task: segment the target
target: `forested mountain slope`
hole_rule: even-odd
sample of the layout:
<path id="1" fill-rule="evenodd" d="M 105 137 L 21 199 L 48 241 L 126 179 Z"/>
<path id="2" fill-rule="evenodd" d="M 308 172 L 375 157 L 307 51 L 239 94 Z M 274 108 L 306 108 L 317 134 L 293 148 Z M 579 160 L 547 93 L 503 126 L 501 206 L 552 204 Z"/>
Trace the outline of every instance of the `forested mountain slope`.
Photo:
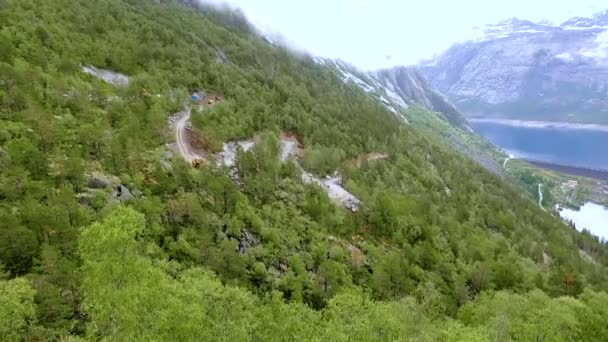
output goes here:
<path id="1" fill-rule="evenodd" d="M 363 71 L 352 65 L 343 61 L 316 57 L 315 60 L 320 64 L 334 71 L 336 75 L 346 83 L 353 84 L 374 97 L 392 112 L 396 113 L 403 109 L 420 106 L 427 110 L 441 113 L 453 126 L 468 132 L 472 131 L 465 118 L 445 97 L 433 89 L 417 67 L 413 66 L 402 66 L 374 71 Z"/>
<path id="2" fill-rule="evenodd" d="M 502 171 L 496 161 L 502 157 L 497 148 L 473 132 L 463 115 L 439 93 L 432 89 L 417 67 L 398 67 L 370 72 L 363 71 L 343 61 L 316 57 L 315 61 L 332 72 L 347 85 L 359 88 L 405 121 L 427 129 L 432 134 L 438 134 L 452 147 L 471 158 L 488 170 L 499 175 Z M 419 106 L 423 110 L 418 110 Z"/>
<path id="3" fill-rule="evenodd" d="M 575 231 L 442 141 L 410 125 L 358 88 L 343 83 L 333 72 L 306 56 L 292 54 L 261 39 L 238 13 L 195 9 L 174 1 L 120 0 L 1 0 L 0 5 L 0 259 L 0 336 L 7 341 L 36 340 L 313 340 L 324 341 L 369 340 L 606 340 L 608 248 L 593 237 Z M 204 89 L 220 94 L 225 99 L 210 109 L 193 112 L 193 124 L 204 148 L 217 151 L 226 141 L 256 137 L 257 143 L 250 152 L 238 151 L 235 176 L 228 168 L 209 164 L 195 169 L 173 152 L 168 117 L 181 109 L 192 91 Z M 279 135 L 288 133 L 299 138 L 303 147 L 302 166 L 320 177 L 340 170 L 346 188 L 362 201 L 355 214 L 334 204 L 320 187 L 304 183 L 297 163 L 279 161 Z M 113 85 L 82 71 L 85 65 L 128 74 L 128 85 Z M 389 155 L 385 160 L 351 162 L 373 151 Z"/>

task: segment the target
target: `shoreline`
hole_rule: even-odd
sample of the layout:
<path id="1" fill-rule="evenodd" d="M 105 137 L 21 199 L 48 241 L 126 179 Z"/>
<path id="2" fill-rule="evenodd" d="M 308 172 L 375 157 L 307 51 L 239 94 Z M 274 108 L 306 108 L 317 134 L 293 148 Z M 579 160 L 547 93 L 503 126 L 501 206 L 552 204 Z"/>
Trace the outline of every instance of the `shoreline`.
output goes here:
<path id="1" fill-rule="evenodd" d="M 516 127 L 530 128 L 547 129 L 576 130 L 580 130 L 604 132 L 608 133 L 608 125 L 578 123 L 561 122 L 557 121 L 553 122 L 549 121 L 533 121 L 504 119 L 486 118 L 467 118 L 468 121 L 472 123 L 488 123 Z"/>
<path id="2" fill-rule="evenodd" d="M 560 217 L 565 223 L 574 222 L 576 230 L 581 231 L 586 230 L 599 239 L 608 239 L 608 230 L 605 224 L 606 220 L 608 217 L 608 208 L 600 204 L 591 201 L 590 200 L 577 209 L 569 208 L 566 206 L 558 204 L 556 207 Z"/>
<path id="3" fill-rule="evenodd" d="M 574 176 L 580 176 L 594 179 L 599 180 L 608 181 L 608 170 L 596 169 L 575 166 L 556 164 L 554 163 L 522 158 L 522 160 L 542 168 L 551 170 Z"/>

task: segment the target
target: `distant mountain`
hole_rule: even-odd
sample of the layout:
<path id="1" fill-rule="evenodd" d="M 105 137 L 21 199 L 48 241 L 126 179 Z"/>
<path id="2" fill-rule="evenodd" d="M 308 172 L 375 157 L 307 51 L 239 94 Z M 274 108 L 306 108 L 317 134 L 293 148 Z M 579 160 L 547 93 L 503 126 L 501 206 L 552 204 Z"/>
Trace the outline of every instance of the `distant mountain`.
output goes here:
<path id="1" fill-rule="evenodd" d="M 467 131 L 471 131 L 465 118 L 442 94 L 436 92 L 417 67 L 411 66 L 404 66 L 376 71 L 362 71 L 354 66 L 340 60 L 316 58 L 317 63 L 330 67 L 346 84 L 352 83 L 375 97 L 391 111 L 398 114 L 401 109 L 407 109 L 413 106 L 419 106 L 442 114 L 452 124 Z"/>
<path id="2" fill-rule="evenodd" d="M 463 114 L 441 94 L 433 89 L 417 66 L 403 66 L 375 71 L 364 71 L 344 61 L 315 57 L 316 63 L 329 69 L 346 84 L 351 84 L 360 88 L 371 96 L 393 113 L 407 122 L 411 120 L 413 124 L 426 127 L 440 136 L 454 148 L 474 160 L 480 165 L 495 174 L 501 174 L 501 169 L 494 159 L 499 150 L 473 132 Z M 425 109 L 421 111 L 413 110 L 417 107 Z M 444 121 L 440 117 L 448 121 L 442 124 L 438 122 Z M 427 109 L 439 114 L 428 113 Z"/>
<path id="3" fill-rule="evenodd" d="M 291 52 L 272 39 L 263 40 L 238 11 L 202 7 L 196 10 L 178 0 L 0 0 L 0 337 L 0 341 L 104 340 L 109 341 L 246 341 L 439 340 L 484 341 L 501 335 L 504 340 L 539 340 L 552 335 L 556 341 L 599 341 L 607 339 L 608 245 L 603 240 L 563 223 L 549 206 L 552 178 L 526 174 L 534 196 L 487 172 L 447 144 L 470 147 L 473 135 L 450 124 L 444 117 L 458 122 L 455 112 L 442 115 L 422 107 L 450 108 L 414 68 L 381 73 L 361 72 L 344 64 Z"/>
<path id="4" fill-rule="evenodd" d="M 444 94 L 470 117 L 490 117 L 537 120 L 597 123 L 608 123 L 608 10 L 587 18 L 573 18 L 558 26 L 551 24 L 512 19 L 486 27 L 482 36 L 475 40 L 456 44 L 438 57 L 421 64 L 420 69 L 434 87 Z"/>
<path id="5" fill-rule="evenodd" d="M 388 88 L 402 98 L 407 99 L 413 103 L 421 105 L 426 108 L 443 114 L 447 120 L 451 122 L 455 126 L 469 130 L 468 124 L 464 116 L 443 95 L 433 89 L 431 85 L 417 67 L 408 66 L 410 67 L 398 67 L 390 69 L 385 69 L 372 73 L 373 76 L 385 89 Z"/>

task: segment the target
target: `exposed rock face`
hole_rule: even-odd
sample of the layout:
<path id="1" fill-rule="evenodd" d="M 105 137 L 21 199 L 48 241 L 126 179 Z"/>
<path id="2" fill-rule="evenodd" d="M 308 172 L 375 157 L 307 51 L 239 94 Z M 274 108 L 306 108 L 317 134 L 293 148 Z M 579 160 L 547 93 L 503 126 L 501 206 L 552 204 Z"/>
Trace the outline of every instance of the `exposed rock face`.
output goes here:
<path id="1" fill-rule="evenodd" d="M 362 71 L 351 65 L 342 61 L 319 58 L 315 58 L 317 63 L 330 69 L 347 84 L 353 83 L 375 98 L 392 112 L 399 115 L 399 109 L 404 109 L 418 105 L 433 111 L 442 113 L 453 125 L 469 131 L 469 128 L 465 118 L 454 106 L 450 104 L 444 96 L 435 91 L 417 67 L 399 67 L 371 72 Z"/>
<path id="2" fill-rule="evenodd" d="M 483 37 L 478 40 L 457 44 L 435 59 L 422 64 L 421 69 L 434 87 L 444 94 L 463 111 L 471 116 L 582 122 L 608 123 L 608 10 L 589 18 L 573 18 L 558 26 L 515 19 L 511 19 L 488 27 Z"/>
<path id="3" fill-rule="evenodd" d="M 348 244 L 347 249 L 350 253 L 350 258 L 352 266 L 356 268 L 357 269 L 361 268 L 364 265 L 365 261 L 365 257 L 359 248 L 351 244 Z"/>
<path id="4" fill-rule="evenodd" d="M 216 52 L 216 62 L 221 64 L 225 64 L 229 63 L 229 60 L 227 56 L 223 50 L 219 49 Z"/>
<path id="5" fill-rule="evenodd" d="M 407 102 L 420 105 L 430 110 L 441 113 L 455 126 L 468 129 L 468 125 L 463 115 L 442 95 L 434 90 L 417 67 L 408 66 L 410 67 L 399 67 L 381 70 L 372 74 L 377 81 L 384 87 L 390 89 Z"/>
<path id="6" fill-rule="evenodd" d="M 83 66 L 82 69 L 85 73 L 92 75 L 101 79 L 111 84 L 118 86 L 128 86 L 130 80 L 128 76 L 109 70 L 100 69 L 93 66 Z"/>
<path id="7" fill-rule="evenodd" d="M 452 125 L 469 133 L 474 134 L 463 114 L 440 93 L 434 90 L 433 86 L 428 82 L 418 67 L 399 67 L 371 72 L 364 72 L 344 62 L 320 58 L 315 58 L 317 64 L 329 68 L 346 84 L 354 84 L 374 97 L 388 109 L 405 120 L 407 120 L 400 110 L 409 108 L 411 106 L 420 106 L 435 112 L 441 113 Z M 448 141 L 452 146 L 473 159 L 485 168 L 494 173 L 499 174 L 501 169 L 493 159 L 491 154 L 468 145 L 465 141 L 458 139 Z M 356 203 L 343 203 L 348 206 L 354 208 Z"/>
<path id="8" fill-rule="evenodd" d="M 255 236 L 248 230 L 243 230 L 241 234 L 237 248 L 237 250 L 240 255 L 244 255 L 246 251 L 250 248 L 254 246 L 259 245 L 259 239 Z"/>

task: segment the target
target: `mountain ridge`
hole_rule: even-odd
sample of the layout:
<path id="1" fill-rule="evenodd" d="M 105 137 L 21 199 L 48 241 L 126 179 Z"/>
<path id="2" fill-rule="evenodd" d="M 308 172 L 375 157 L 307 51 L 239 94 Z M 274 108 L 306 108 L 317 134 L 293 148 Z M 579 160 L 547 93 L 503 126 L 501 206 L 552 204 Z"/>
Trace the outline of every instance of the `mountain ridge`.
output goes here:
<path id="1" fill-rule="evenodd" d="M 441 113 L 446 119 L 456 127 L 472 132 L 464 116 L 443 95 L 433 89 L 425 77 L 416 66 L 402 66 L 372 71 L 364 71 L 346 62 L 327 58 L 315 57 L 314 60 L 319 64 L 327 67 L 334 71 L 339 78 L 346 84 L 353 84 L 375 98 L 392 112 L 396 114 L 402 110 L 406 110 L 413 106 L 420 106 L 429 110 Z"/>
<path id="2" fill-rule="evenodd" d="M 178 0 L 3 0 L 0 4 L 0 334 L 7 341 L 105 340 L 346 341 L 358 340 L 485 341 L 497 336 L 515 340 L 537 340 L 556 335 L 564 340 L 587 340 L 608 335 L 604 319 L 608 314 L 608 250 L 605 242 L 563 223 L 554 213 L 546 212 L 517 188 L 471 161 L 417 122 L 425 120 L 453 128 L 441 114 L 417 105 L 402 110 L 369 85 L 377 81 L 342 65 L 321 66 L 311 58 L 267 44 L 238 13 L 198 11 Z M 323 176 L 332 188 L 338 183 L 361 200 L 357 212 L 338 206 L 318 184 Z M 214 154 L 227 146 L 224 165 L 186 162 L 199 157 L 182 148 L 188 141 Z M 294 162 L 281 147 L 281 134 L 290 136 L 298 155 Z M 202 90 L 214 95 L 211 106 L 200 106 Z M 319 179 L 308 183 L 302 169 Z M 176 116 L 189 104 L 194 110 Z M 331 177 L 339 169 L 342 178 Z"/>
<path id="3" fill-rule="evenodd" d="M 608 10 L 587 18 L 572 18 L 559 25 L 539 23 L 517 19 L 510 19 L 495 25 L 489 25 L 482 36 L 477 39 L 455 44 L 437 57 L 420 64 L 420 69 L 434 87 L 444 94 L 469 117 L 486 117 L 591 123 L 608 123 Z"/>

